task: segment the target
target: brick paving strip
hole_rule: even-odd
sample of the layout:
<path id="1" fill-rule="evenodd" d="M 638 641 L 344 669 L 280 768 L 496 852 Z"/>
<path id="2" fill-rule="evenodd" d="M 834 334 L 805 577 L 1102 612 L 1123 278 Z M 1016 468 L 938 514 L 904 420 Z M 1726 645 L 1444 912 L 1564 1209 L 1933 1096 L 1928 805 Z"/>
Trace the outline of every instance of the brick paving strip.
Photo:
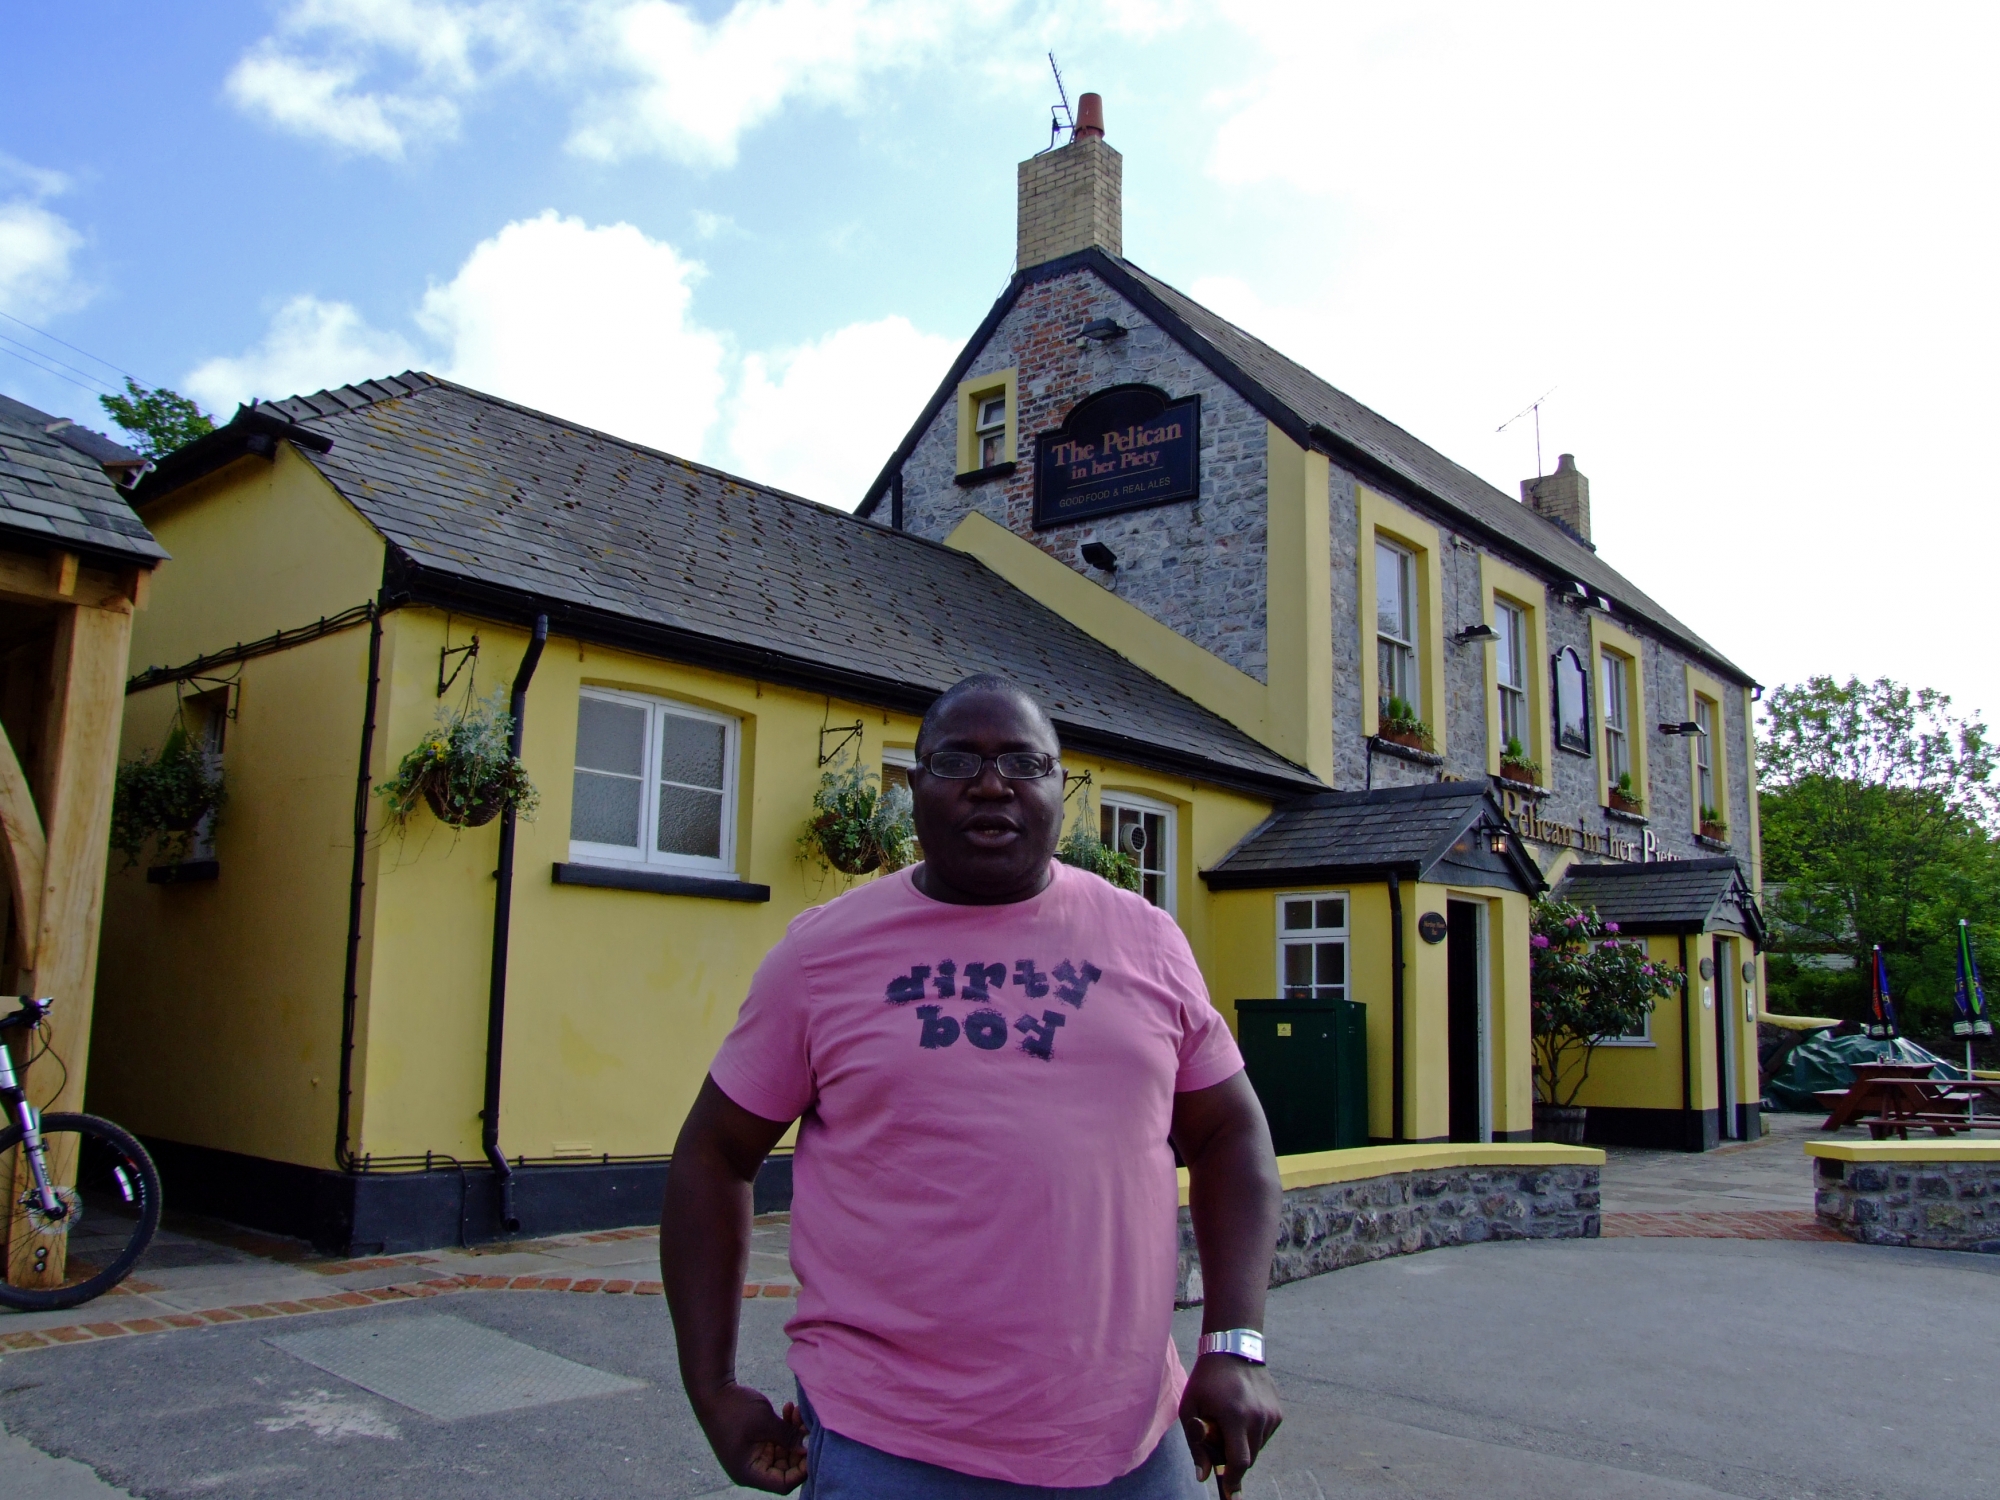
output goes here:
<path id="1" fill-rule="evenodd" d="M 661 1281 L 561 1275 L 488 1275 L 466 1272 L 365 1289 L 344 1290 L 323 1296 L 230 1306 L 122 1320 L 104 1320 L 0 1335 L 0 1350 L 13 1352 L 261 1319 L 291 1317 L 476 1291 L 521 1291 L 643 1296 L 662 1296 Z M 437 1263 L 437 1255 L 411 1254 L 302 1264 L 296 1268 L 329 1277 L 354 1273 Z M 551 1241 L 508 1243 L 496 1253 L 531 1252 L 542 1247 L 577 1243 L 602 1244 L 657 1236 L 656 1228 L 640 1227 L 590 1233 Z M 786 1282 L 745 1282 L 743 1298 L 787 1298 L 796 1295 L 796 1285 Z M 156 1285 L 133 1277 L 93 1306 L 97 1311 L 120 1296 L 160 1291 Z"/>
<path id="2" fill-rule="evenodd" d="M 1661 1212 L 1613 1212 L 1602 1215 L 1600 1232 L 1604 1238 L 1679 1237 L 1769 1240 L 1850 1242 L 1840 1231 L 1820 1223 L 1811 1211 L 1761 1211 Z"/>
<path id="3" fill-rule="evenodd" d="M 486 1276 L 463 1274 L 291 1301 L 241 1305 L 121 1321 L 100 1321 L 0 1335 L 0 1349 L 11 1352 L 259 1319 L 298 1316 L 475 1291 L 523 1291 L 644 1296 L 663 1295 L 660 1281 L 549 1276 Z M 789 1283 L 750 1283 L 744 1284 L 744 1299 L 792 1297 L 797 1289 Z"/>

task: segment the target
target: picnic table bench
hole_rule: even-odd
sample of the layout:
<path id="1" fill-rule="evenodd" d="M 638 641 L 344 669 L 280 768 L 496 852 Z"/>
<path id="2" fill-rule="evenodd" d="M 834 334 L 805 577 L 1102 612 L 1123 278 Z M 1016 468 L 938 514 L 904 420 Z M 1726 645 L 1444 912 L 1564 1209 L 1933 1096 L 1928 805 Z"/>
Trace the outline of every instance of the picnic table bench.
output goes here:
<path id="1" fill-rule="evenodd" d="M 1844 1092 L 1825 1091 L 1815 1096 L 1831 1110 L 1822 1128 L 1832 1132 L 1853 1123 L 1867 1126 L 1873 1139 L 1886 1139 L 1892 1134 L 1907 1140 L 1909 1127 L 1927 1128 L 1944 1137 L 1961 1131 L 2000 1130 L 2000 1079 L 1932 1079 L 1928 1064 L 1885 1063 L 1856 1065 L 1854 1084 Z M 1997 1112 L 1981 1114 L 1976 1106 L 1989 1100 Z"/>

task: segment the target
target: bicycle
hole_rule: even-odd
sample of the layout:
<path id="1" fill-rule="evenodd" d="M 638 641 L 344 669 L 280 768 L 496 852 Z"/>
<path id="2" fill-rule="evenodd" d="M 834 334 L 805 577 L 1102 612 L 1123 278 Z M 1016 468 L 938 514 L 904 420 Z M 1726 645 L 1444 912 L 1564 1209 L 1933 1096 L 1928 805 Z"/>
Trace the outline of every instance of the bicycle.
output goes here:
<path id="1" fill-rule="evenodd" d="M 92 1300 L 122 1282 L 154 1236 L 160 1220 L 162 1192 L 158 1170 L 141 1144 L 121 1127 L 91 1114 L 64 1112 L 44 1114 L 29 1102 L 8 1048 L 0 1044 L 0 1106 L 8 1122 L 0 1132 L 0 1163 L 18 1146 L 9 1201 L 0 1203 L 12 1219 L 12 1231 L 29 1235 L 27 1252 L 10 1243 L 6 1260 L 14 1266 L 45 1274 L 58 1248 L 68 1249 L 64 1284 L 49 1288 L 13 1285 L 0 1273 L 0 1306 L 25 1311 L 61 1310 Z M 20 1010 L 0 1019 L 0 1041 L 13 1032 L 39 1032 L 54 1001 L 22 996 Z M 67 1163 L 75 1164 L 74 1186 L 55 1185 Z M 30 1062 L 47 1053 L 47 1041 Z"/>

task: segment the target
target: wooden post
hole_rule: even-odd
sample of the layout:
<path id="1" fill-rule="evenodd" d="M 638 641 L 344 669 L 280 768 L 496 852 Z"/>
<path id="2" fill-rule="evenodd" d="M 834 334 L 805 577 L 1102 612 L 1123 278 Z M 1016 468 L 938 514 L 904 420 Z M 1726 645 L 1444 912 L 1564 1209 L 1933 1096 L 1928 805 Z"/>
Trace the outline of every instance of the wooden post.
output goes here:
<path id="1" fill-rule="evenodd" d="M 95 973 L 130 637 L 130 603 L 122 598 L 110 607 L 70 606 L 60 615 L 52 649 L 50 704 L 36 792 L 47 840 L 33 969 L 22 974 L 22 993 L 54 997 L 48 1025 L 52 1057 L 35 1068 L 35 1083 L 54 1075 L 62 1080 L 58 1094 L 41 1102 L 48 1112 L 80 1110 L 85 1090 Z M 19 1285 L 59 1285 L 63 1281 L 67 1247 L 64 1236 L 39 1242 L 28 1225 L 15 1191 L 8 1231 L 8 1280 Z M 73 1181 L 75 1162 L 52 1158 L 64 1186 Z M 38 1262 L 34 1256 L 44 1244 L 50 1252 Z"/>

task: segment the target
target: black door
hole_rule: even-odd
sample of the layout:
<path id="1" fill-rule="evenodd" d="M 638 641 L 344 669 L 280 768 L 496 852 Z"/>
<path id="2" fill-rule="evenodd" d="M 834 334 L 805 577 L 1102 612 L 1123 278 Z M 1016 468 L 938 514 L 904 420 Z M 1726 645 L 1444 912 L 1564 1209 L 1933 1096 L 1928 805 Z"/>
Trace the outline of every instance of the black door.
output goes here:
<path id="1" fill-rule="evenodd" d="M 1447 902 L 1449 1134 L 1452 1142 L 1476 1143 L 1481 1139 L 1479 910 L 1472 902 Z"/>

